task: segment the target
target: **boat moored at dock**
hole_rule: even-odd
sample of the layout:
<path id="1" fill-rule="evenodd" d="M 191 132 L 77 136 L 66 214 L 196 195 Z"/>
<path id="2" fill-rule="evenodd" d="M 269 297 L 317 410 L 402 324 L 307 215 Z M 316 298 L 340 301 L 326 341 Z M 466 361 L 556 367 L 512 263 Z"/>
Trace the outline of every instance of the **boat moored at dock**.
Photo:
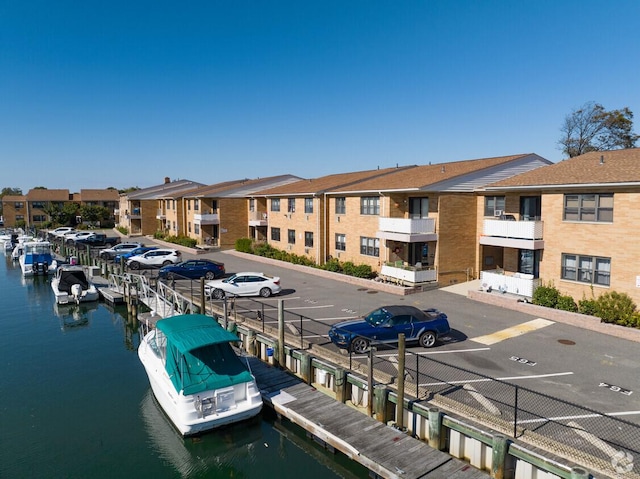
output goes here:
<path id="1" fill-rule="evenodd" d="M 99 291 L 93 283 L 88 277 L 83 267 L 78 265 L 63 265 L 58 268 L 54 277 L 51 281 L 51 287 L 53 290 L 57 304 L 64 304 L 97 301 L 99 298 Z"/>
<path id="2" fill-rule="evenodd" d="M 199 314 L 189 314 L 170 317 L 157 321 L 155 328 L 144 335 L 138 350 L 139 358 L 147 373 L 154 394 L 160 405 L 174 425 L 184 437 L 254 417 L 261 411 L 263 402 L 253 375 L 233 350 L 231 343 L 239 341 L 237 336 L 221 327 L 215 318 Z"/>
<path id="3" fill-rule="evenodd" d="M 29 276 L 53 274 L 57 268 L 57 263 L 52 253 L 52 246 L 50 242 L 46 241 L 27 241 L 23 243 L 23 251 L 19 258 L 19 262 L 22 270 L 23 276 Z"/>

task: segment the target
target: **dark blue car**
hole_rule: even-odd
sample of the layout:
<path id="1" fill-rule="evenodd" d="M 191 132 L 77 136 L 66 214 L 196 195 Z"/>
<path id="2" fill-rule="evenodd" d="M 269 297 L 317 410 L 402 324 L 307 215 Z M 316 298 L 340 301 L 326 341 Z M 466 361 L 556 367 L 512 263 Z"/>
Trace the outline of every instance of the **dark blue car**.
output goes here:
<path id="1" fill-rule="evenodd" d="M 159 277 L 167 280 L 187 278 L 188 279 L 199 279 L 204 277 L 208 280 L 219 278 L 225 275 L 225 267 L 223 263 L 204 259 L 191 259 L 179 263 L 161 267 L 159 271 Z"/>
<path id="2" fill-rule="evenodd" d="M 329 335 L 331 341 L 339 347 L 361 354 L 367 352 L 371 342 L 386 343 L 397 343 L 399 334 L 404 333 L 407 342 L 416 340 L 420 346 L 427 348 L 433 347 L 438 339 L 450 333 L 450 328 L 446 314 L 434 309 L 422 310 L 412 306 L 394 305 L 379 308 L 369 313 L 360 319 L 341 322 L 334 325 L 330 328 Z"/>

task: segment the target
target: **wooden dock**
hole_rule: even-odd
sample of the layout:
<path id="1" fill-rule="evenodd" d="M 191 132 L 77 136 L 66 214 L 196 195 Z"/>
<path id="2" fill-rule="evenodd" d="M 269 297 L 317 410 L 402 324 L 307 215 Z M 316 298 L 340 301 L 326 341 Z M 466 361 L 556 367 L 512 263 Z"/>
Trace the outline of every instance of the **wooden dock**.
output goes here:
<path id="1" fill-rule="evenodd" d="M 256 379 L 266 405 L 272 408 L 280 415 L 303 428 L 316 439 L 356 461 L 380 477 L 398 479 L 487 479 L 489 475 L 454 457 L 432 448 L 426 443 L 394 428 L 386 425 L 336 400 L 305 383 L 295 376 L 268 364 L 255 357 L 248 357 L 249 365 Z"/>

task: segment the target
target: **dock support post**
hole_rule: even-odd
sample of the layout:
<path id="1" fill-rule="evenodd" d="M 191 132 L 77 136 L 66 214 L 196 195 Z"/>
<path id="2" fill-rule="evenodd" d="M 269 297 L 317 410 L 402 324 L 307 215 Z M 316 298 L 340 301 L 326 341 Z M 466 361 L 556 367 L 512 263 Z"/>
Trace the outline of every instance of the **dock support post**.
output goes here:
<path id="1" fill-rule="evenodd" d="M 200 281 L 200 296 L 201 300 L 200 309 L 201 314 L 206 314 L 206 304 L 204 290 L 205 292 L 205 279 L 203 276 Z"/>
<path id="2" fill-rule="evenodd" d="M 494 479 L 504 479 L 505 475 L 506 461 L 508 449 L 508 442 L 506 436 L 499 434 L 495 434 L 492 439 L 492 458 L 491 477 Z"/>
<path id="3" fill-rule="evenodd" d="M 588 471 L 585 469 L 581 467 L 573 467 L 571 470 L 571 479 L 589 479 L 590 475 Z"/>
<path id="4" fill-rule="evenodd" d="M 405 383 L 404 379 L 405 375 L 405 362 L 406 358 L 405 337 L 405 333 L 400 333 L 398 336 L 398 365 L 397 394 L 397 398 L 395 414 L 395 419 L 396 427 L 401 430 L 404 428 L 404 395 Z"/>
<path id="5" fill-rule="evenodd" d="M 347 384 L 348 384 L 345 370 L 342 368 L 335 368 L 335 388 L 336 400 L 344 404 L 347 400 Z"/>
<path id="6" fill-rule="evenodd" d="M 311 357 L 309 353 L 305 352 L 300 352 L 300 374 L 303 380 L 307 384 L 311 384 L 312 380 L 311 379 Z"/>
<path id="7" fill-rule="evenodd" d="M 249 330 L 246 336 L 245 341 L 246 341 L 245 348 L 250 355 L 256 356 L 256 347 L 255 343 L 256 339 L 256 335 L 255 331 L 251 330 Z"/>
<path id="8" fill-rule="evenodd" d="M 388 414 L 389 408 L 389 403 L 388 399 L 389 393 L 389 389 L 384 385 L 380 384 L 375 386 L 374 390 L 375 412 L 375 419 L 385 424 L 389 421 L 390 414 Z"/>
<path id="9" fill-rule="evenodd" d="M 368 359 L 368 368 L 367 391 L 367 395 L 368 399 L 367 404 L 367 412 L 369 417 L 373 417 L 373 390 L 374 386 L 373 381 L 373 362 L 375 347 L 370 347 Z"/>
<path id="10" fill-rule="evenodd" d="M 429 408 L 428 412 L 429 428 L 429 438 L 428 442 L 430 446 L 440 451 L 442 447 L 442 414 L 438 408 Z"/>
<path id="11" fill-rule="evenodd" d="M 278 301 L 278 337 L 277 360 L 280 367 L 284 367 L 286 363 L 285 358 L 285 332 L 284 328 L 285 324 L 284 317 L 284 302 L 281 298 Z"/>

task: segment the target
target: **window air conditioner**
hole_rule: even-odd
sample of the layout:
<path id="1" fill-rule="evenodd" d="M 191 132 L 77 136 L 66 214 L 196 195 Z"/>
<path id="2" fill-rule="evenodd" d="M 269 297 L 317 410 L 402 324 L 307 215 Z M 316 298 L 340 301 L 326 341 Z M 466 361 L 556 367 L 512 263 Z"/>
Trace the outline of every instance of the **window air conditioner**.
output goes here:
<path id="1" fill-rule="evenodd" d="M 501 210 L 494 210 L 494 216 L 497 217 L 501 216 L 503 213 L 503 211 Z"/>

